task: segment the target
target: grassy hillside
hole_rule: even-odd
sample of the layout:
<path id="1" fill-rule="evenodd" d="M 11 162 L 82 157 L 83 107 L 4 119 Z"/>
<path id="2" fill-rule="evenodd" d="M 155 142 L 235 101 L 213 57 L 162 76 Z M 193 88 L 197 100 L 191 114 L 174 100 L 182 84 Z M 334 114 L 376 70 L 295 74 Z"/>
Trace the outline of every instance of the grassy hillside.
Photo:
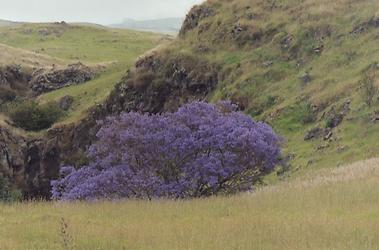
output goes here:
<path id="1" fill-rule="evenodd" d="M 0 61 L 0 65 L 19 64 L 29 68 L 38 67 L 48 67 L 53 64 L 58 65 L 64 65 L 65 60 L 55 57 L 38 53 L 33 52 L 23 49 L 13 47 L 6 45 L 0 43 L 0 50 L 1 54 Z"/>
<path id="2" fill-rule="evenodd" d="M 285 152 L 292 160 L 292 171 L 323 166 L 333 166 L 378 155 L 379 141 L 375 139 L 378 135 L 378 124 L 372 121 L 377 115 L 379 108 L 377 89 L 379 85 L 378 78 L 379 47 L 378 43 L 379 29 L 379 2 L 374 0 L 353 1 L 347 0 L 330 1 L 322 0 L 280 0 L 276 1 L 256 0 L 211 0 L 194 10 L 176 42 L 160 52 L 158 57 L 169 63 L 182 60 L 186 71 L 197 69 L 196 62 L 206 62 L 210 65 L 220 65 L 218 86 L 207 99 L 214 101 L 225 99 L 230 99 L 239 104 L 246 113 L 272 124 L 276 130 L 286 138 Z M 371 76 L 371 82 L 374 88 L 373 102 L 370 107 L 365 101 L 365 89 L 361 84 L 366 74 Z M 323 133 L 316 139 L 304 141 L 307 132 L 314 128 L 322 129 Z"/>
<path id="3" fill-rule="evenodd" d="M 69 95 L 73 96 L 75 100 L 72 108 L 68 113 L 62 122 L 71 122 L 76 121 L 85 115 L 87 109 L 103 101 L 113 87 L 129 67 L 132 66 L 137 57 L 167 40 L 165 37 L 156 34 L 125 30 L 109 29 L 100 26 L 74 25 L 63 23 L 55 23 L 53 24 L 26 24 L 14 27 L 0 27 L 0 43 L 5 44 L 0 46 L 0 50 L 5 56 L 13 54 L 15 59 L 4 57 L 0 58 L 0 63 L 13 63 L 22 64 L 28 67 L 33 67 L 50 66 L 53 64 L 67 64 L 79 61 L 88 65 L 98 66 L 102 69 L 98 75 L 94 80 L 82 85 L 73 86 L 43 95 L 39 97 L 39 102 L 43 103 L 51 101 L 58 100 L 64 96 Z"/>
<path id="4" fill-rule="evenodd" d="M 262 189 L 253 194 L 246 194 L 234 197 L 186 201 L 161 201 L 145 202 L 141 201 L 88 203 L 28 203 L 8 205 L 0 205 L 0 244 L 2 249 L 70 249 L 71 245 L 78 249 L 217 249 L 360 249 L 376 249 L 379 244 L 378 230 L 379 216 L 378 210 L 379 202 L 379 159 L 374 159 L 331 170 L 325 170 L 312 173 L 305 177 Z"/>

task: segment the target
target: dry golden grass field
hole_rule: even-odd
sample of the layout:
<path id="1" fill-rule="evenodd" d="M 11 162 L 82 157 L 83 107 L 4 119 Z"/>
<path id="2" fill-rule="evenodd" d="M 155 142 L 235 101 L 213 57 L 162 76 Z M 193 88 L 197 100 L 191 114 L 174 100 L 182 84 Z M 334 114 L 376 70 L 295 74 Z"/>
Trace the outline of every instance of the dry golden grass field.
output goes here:
<path id="1" fill-rule="evenodd" d="M 310 172 L 304 177 L 265 187 L 255 192 L 232 197 L 223 197 L 186 201 L 155 201 L 151 202 L 135 201 L 89 203 L 47 203 L 41 202 L 6 205 L 0 206 L 0 250 L 65 249 L 160 249 L 164 250 L 175 249 L 256 249 L 260 250 L 267 249 L 379 249 L 379 159 L 371 159 L 335 169 L 325 169 L 321 171 Z"/>

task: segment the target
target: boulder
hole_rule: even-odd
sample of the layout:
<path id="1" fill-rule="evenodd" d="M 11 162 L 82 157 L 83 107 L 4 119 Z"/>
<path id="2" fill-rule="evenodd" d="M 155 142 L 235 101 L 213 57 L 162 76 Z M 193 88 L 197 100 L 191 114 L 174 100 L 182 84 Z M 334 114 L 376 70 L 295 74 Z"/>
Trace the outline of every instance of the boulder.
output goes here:
<path id="1" fill-rule="evenodd" d="M 300 79 L 302 84 L 305 85 L 311 82 L 312 80 L 312 79 L 311 75 L 307 72 L 306 72 L 300 76 L 299 79 Z"/>
<path id="2" fill-rule="evenodd" d="M 333 113 L 331 114 L 330 114 L 327 120 L 327 122 L 326 127 L 332 129 L 339 126 L 342 122 L 344 118 L 344 115 L 341 113 Z"/>
<path id="3" fill-rule="evenodd" d="M 305 141 L 315 139 L 317 139 L 322 137 L 324 133 L 324 129 L 317 127 L 312 129 L 307 132 L 304 138 Z"/>
<path id="4" fill-rule="evenodd" d="M 305 141 L 316 139 L 321 139 L 321 138 L 326 141 L 327 140 L 331 139 L 333 135 L 333 131 L 330 129 L 325 129 L 318 127 L 312 129 L 307 132 L 304 138 Z"/>
<path id="5" fill-rule="evenodd" d="M 72 105 L 74 101 L 74 98 L 72 96 L 66 95 L 68 96 L 65 96 L 60 99 L 58 104 L 60 109 L 64 110 L 65 111 L 69 110 Z"/>

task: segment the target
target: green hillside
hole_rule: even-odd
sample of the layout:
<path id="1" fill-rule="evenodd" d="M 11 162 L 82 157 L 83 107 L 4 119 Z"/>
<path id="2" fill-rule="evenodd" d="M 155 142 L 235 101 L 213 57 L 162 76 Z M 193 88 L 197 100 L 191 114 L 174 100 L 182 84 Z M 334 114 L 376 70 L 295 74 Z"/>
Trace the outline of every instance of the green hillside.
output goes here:
<path id="1" fill-rule="evenodd" d="M 154 74 L 151 86 L 155 88 L 165 81 L 165 75 L 172 73 L 172 66 L 179 62 L 190 79 L 210 79 L 210 86 L 217 81 L 216 86 L 212 92 L 207 95 L 209 100 L 229 99 L 239 104 L 243 111 L 259 120 L 263 120 L 273 125 L 276 131 L 285 137 L 285 152 L 291 160 L 292 171 L 325 166 L 334 166 L 355 160 L 377 156 L 379 125 L 375 122 L 379 108 L 378 97 L 379 47 L 378 43 L 379 29 L 379 2 L 374 0 L 350 1 L 281 0 L 275 1 L 253 0 L 209 1 L 193 9 L 185 22 L 179 37 L 174 43 L 157 53 L 155 59 L 164 64 L 158 72 Z M 138 67 L 128 82 L 156 69 Z M 134 85 L 139 84 L 138 80 L 134 80 Z M 313 128 L 313 133 L 306 135 Z"/>
<path id="2" fill-rule="evenodd" d="M 64 96 L 69 95 L 74 96 L 74 103 L 72 107 L 61 122 L 75 122 L 84 117 L 87 109 L 103 101 L 107 96 L 117 82 L 129 67 L 132 66 L 137 57 L 160 44 L 165 42 L 169 39 L 161 35 L 151 33 L 114 29 L 110 29 L 99 26 L 93 26 L 76 24 L 56 23 L 52 24 L 25 24 L 13 27 L 0 27 L 0 44 L 5 44 L 0 46 L 0 50 L 6 55 L 6 51 L 11 47 L 20 52 L 16 54 L 16 60 L 0 60 L 4 62 L 21 64 L 27 67 L 45 67 L 53 64 L 60 65 L 65 65 L 79 61 L 85 64 L 96 67 L 100 69 L 95 79 L 82 85 L 77 85 L 56 91 L 48 93 L 38 97 L 39 103 L 45 103 L 51 101 L 57 101 Z M 29 62 L 31 56 L 40 59 Z M 50 59 L 48 62 L 46 58 Z"/>
<path id="3" fill-rule="evenodd" d="M 5 66 L 5 65 L 18 64 L 22 65 L 27 68 L 40 67 L 47 67 L 53 64 L 58 65 L 64 65 L 66 61 L 62 59 L 55 57 L 39 53 L 33 52 L 23 49 L 13 47 L 6 45 L 0 43 L 0 50 L 1 54 L 0 61 L 0 65 Z"/>

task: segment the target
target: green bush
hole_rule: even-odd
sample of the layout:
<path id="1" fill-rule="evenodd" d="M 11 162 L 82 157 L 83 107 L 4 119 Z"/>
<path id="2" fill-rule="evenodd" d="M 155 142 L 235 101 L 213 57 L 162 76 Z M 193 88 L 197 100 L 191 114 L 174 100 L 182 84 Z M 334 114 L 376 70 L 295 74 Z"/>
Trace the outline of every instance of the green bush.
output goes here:
<path id="1" fill-rule="evenodd" d="M 302 117 L 302 119 L 301 120 L 303 125 L 309 124 L 315 122 L 317 118 L 317 114 L 312 108 L 312 107 L 311 103 L 307 102 L 303 102 L 299 104 L 299 108 L 298 110 L 300 113 Z"/>
<path id="2" fill-rule="evenodd" d="M 20 127 L 28 131 L 39 131 L 50 127 L 62 116 L 62 112 L 56 103 L 49 103 L 44 105 L 40 105 L 33 101 L 23 101 L 23 102 L 11 105 L 8 109 L 8 116 L 12 119 L 16 126 Z"/>

